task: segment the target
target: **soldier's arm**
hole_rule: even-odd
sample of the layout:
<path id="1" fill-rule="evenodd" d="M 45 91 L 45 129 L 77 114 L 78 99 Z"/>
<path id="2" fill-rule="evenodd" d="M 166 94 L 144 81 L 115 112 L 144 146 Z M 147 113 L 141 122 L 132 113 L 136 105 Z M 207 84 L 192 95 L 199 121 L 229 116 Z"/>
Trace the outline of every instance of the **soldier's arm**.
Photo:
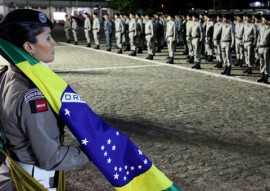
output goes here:
<path id="1" fill-rule="evenodd" d="M 89 162 L 88 158 L 85 154 L 79 147 L 73 146 L 61 146 L 61 137 L 56 116 L 49 105 L 45 98 L 42 98 L 41 101 L 31 100 L 27 102 L 24 100 L 22 101 L 21 110 L 21 116 L 20 121 L 22 129 L 27 137 L 29 138 L 29 142 L 31 146 L 35 156 L 37 159 L 40 167 L 47 170 L 68 170 L 80 166 L 84 165 Z"/>

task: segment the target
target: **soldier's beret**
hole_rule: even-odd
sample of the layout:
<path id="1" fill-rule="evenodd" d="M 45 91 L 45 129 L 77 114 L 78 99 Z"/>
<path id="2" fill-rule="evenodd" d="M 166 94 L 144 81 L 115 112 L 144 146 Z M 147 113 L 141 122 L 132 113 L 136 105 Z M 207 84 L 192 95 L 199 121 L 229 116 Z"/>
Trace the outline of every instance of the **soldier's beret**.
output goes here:
<path id="1" fill-rule="evenodd" d="M 8 25 L 16 23 L 26 23 L 35 24 L 48 27 L 53 28 L 53 24 L 50 20 L 44 13 L 37 11 L 29 9 L 17 9 L 7 14 L 1 22 L 0 25 L 0 29 Z"/>

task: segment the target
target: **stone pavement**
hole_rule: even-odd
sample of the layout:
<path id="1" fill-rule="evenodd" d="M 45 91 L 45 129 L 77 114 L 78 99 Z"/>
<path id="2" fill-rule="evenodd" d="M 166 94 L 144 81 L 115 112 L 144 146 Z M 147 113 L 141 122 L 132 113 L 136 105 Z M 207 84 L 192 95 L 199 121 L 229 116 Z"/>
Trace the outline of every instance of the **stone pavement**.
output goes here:
<path id="1" fill-rule="evenodd" d="M 79 47 L 61 42 L 56 48 L 56 60 L 49 66 L 68 82 L 71 86 L 91 107 L 100 117 L 129 136 L 153 162 L 159 169 L 184 190 L 196 191 L 200 190 L 211 191 L 265 191 L 270 190 L 270 154 L 269 150 L 270 142 L 270 120 L 269 116 L 270 110 L 269 100 L 270 90 L 269 85 L 261 85 L 254 82 L 259 77 L 259 71 L 250 76 L 243 75 L 240 68 L 233 68 L 232 74 L 238 74 L 229 78 L 220 75 L 221 70 L 213 68 L 213 64 L 203 62 L 201 71 L 190 69 L 190 65 L 186 63 L 179 48 L 176 55 L 176 64 L 172 65 L 165 64 L 167 50 L 163 48 L 162 53 L 158 53 L 154 61 L 145 61 L 146 53 L 135 58 L 127 56 L 128 52 L 118 56 L 115 49 L 111 52 L 106 52 L 103 41 L 100 51 L 85 47 L 86 43 L 79 41 Z M 114 190 L 96 167 L 92 163 L 67 172 L 67 191 L 110 191 Z M 66 144 L 77 144 L 67 129 Z"/>

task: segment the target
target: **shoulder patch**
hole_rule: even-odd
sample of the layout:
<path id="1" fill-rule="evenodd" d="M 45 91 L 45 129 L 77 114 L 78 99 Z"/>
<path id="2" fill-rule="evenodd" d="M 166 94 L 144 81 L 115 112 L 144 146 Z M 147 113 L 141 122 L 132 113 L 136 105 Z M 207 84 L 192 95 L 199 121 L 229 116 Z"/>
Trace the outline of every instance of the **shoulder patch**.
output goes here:
<path id="1" fill-rule="evenodd" d="M 27 93 L 24 97 L 25 101 L 28 102 L 33 99 L 36 98 L 44 98 L 44 96 L 41 92 L 40 90 L 36 89 L 34 90 L 33 90 Z"/>
<path id="2" fill-rule="evenodd" d="M 31 110 L 32 113 L 36 113 L 43 112 L 48 110 L 48 104 L 46 99 L 40 99 L 38 100 L 33 100 L 29 101 L 30 106 Z"/>

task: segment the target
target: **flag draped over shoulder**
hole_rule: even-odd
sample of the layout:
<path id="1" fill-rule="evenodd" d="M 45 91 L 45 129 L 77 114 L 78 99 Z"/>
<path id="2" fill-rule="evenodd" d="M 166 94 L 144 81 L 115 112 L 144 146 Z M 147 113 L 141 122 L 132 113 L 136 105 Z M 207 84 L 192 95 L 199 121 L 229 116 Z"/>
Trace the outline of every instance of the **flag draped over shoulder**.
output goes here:
<path id="1" fill-rule="evenodd" d="M 101 118 L 97 116 L 79 95 L 60 77 L 48 68 L 21 49 L 0 38 L 0 51 L 2 56 L 12 64 L 16 65 L 28 78 L 32 80 L 44 95 L 52 108 L 60 117 L 76 138 L 87 155 L 103 174 L 115 189 L 119 191 L 159 191 L 163 190 L 172 191 L 180 191 L 180 189 L 176 186 L 159 170 L 155 166 L 147 156 L 126 136 L 118 130 L 105 123 Z"/>

